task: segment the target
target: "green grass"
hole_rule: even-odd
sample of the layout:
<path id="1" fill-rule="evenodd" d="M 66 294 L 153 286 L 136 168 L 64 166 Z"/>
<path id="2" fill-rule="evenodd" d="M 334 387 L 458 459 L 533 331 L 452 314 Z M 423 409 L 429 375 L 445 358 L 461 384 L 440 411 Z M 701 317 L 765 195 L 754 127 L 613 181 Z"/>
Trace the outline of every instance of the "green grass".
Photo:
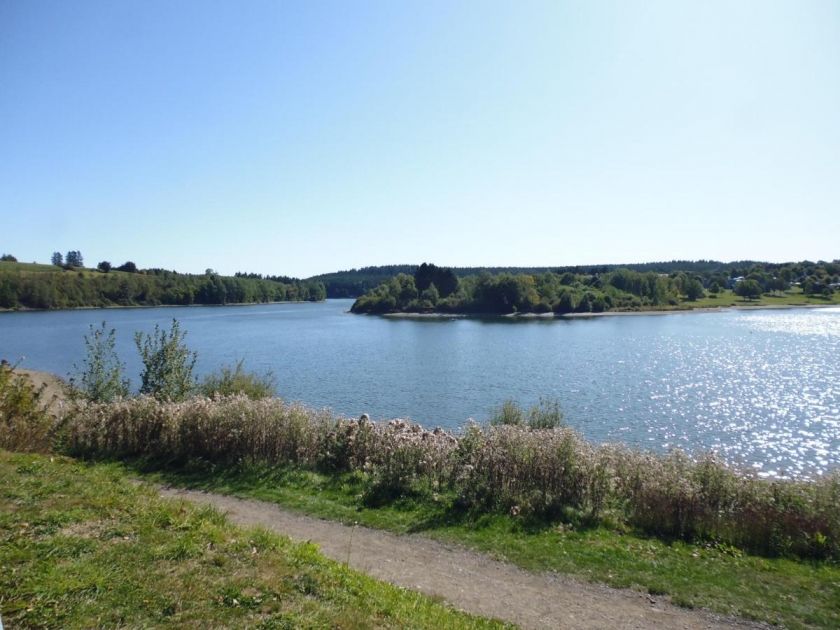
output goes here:
<path id="1" fill-rule="evenodd" d="M 430 598 L 377 581 L 323 557 L 312 544 L 298 544 L 263 530 L 236 528 L 215 510 L 159 498 L 152 488 L 131 483 L 123 467 L 109 464 L 86 464 L 67 458 L 17 454 L 0 451 L 0 612 L 8 628 L 143 627 L 366 628 L 492 628 L 500 624 L 453 611 Z"/>
<path id="2" fill-rule="evenodd" d="M 576 529 L 556 523 L 529 522 L 515 517 L 483 515 L 474 517 L 453 510 L 451 497 L 439 497 L 421 501 L 406 500 L 376 508 L 365 507 L 361 498 L 363 488 L 359 475 L 348 474 L 331 477 L 315 473 L 264 468 L 208 469 L 201 466 L 164 472 L 135 464 L 134 469 L 157 481 L 264 500 L 320 517 L 403 533 L 420 532 L 437 539 L 460 543 L 529 569 L 555 571 L 619 587 L 633 587 L 657 594 L 669 594 L 675 603 L 797 628 L 840 628 L 840 566 L 835 564 L 753 556 L 731 547 L 713 544 L 699 545 L 665 541 L 604 528 Z"/>
<path id="3" fill-rule="evenodd" d="M 28 263 L 20 262 L 0 261 L 0 271 L 29 272 L 54 272 L 61 271 L 62 267 L 55 266 L 50 264 Z"/>
<path id="4" fill-rule="evenodd" d="M 746 300 L 736 295 L 730 290 L 725 290 L 716 295 L 709 295 L 693 302 L 682 300 L 680 307 L 701 308 L 739 306 L 810 305 L 821 305 L 840 304 L 840 292 L 834 292 L 830 298 L 826 298 L 818 296 L 806 295 L 798 288 L 793 288 L 788 291 L 778 294 L 765 294 L 754 300 Z"/>
<path id="5" fill-rule="evenodd" d="M 99 269 L 80 267 L 82 268 L 65 269 L 62 267 L 49 264 L 14 262 L 0 261 L 0 272 L 4 271 L 24 273 L 40 273 L 49 272 L 58 273 L 81 274 L 86 277 L 104 275 Z M 109 274 L 130 276 L 131 275 L 137 275 L 112 269 Z"/>

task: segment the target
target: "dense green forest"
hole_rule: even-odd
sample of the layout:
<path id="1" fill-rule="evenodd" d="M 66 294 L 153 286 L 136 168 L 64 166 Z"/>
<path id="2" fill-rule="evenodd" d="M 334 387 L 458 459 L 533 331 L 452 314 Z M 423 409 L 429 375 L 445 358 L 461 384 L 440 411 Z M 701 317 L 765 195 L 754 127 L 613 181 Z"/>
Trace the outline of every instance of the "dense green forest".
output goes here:
<path id="1" fill-rule="evenodd" d="M 680 263 L 653 263 L 649 266 L 673 266 L 670 271 L 639 270 L 607 266 L 526 273 L 509 271 L 461 275 L 458 269 L 448 269 L 425 264 L 415 269 L 414 274 L 401 273 L 370 290 L 354 303 L 351 311 L 359 313 L 421 312 L 466 313 L 570 313 L 690 307 L 725 293 L 747 300 L 759 299 L 766 294 L 782 297 L 799 296 L 806 302 L 810 298 L 832 302 L 840 289 L 840 259 L 832 262 L 768 263 L 709 263 L 702 261 L 686 265 L 689 269 L 679 269 Z"/>
<path id="2" fill-rule="evenodd" d="M 355 298 L 366 293 L 380 284 L 401 273 L 408 274 L 414 273 L 419 265 L 389 265 L 385 266 L 367 267 L 318 275 L 308 279 L 312 281 L 322 282 L 325 286 L 328 298 Z"/>
<path id="3" fill-rule="evenodd" d="M 288 278 L 264 277 L 254 274 L 238 274 L 234 277 L 218 275 L 210 269 L 203 275 L 186 274 L 160 269 L 138 270 L 133 263 L 120 266 L 129 271 L 119 271 L 101 263 L 97 270 L 64 266 L 25 264 L 7 260 L 0 263 L 0 308 L 12 309 L 19 308 L 49 309 L 83 307 L 177 305 L 203 304 L 208 305 L 286 301 L 318 301 L 326 298 L 326 290 L 322 282 Z"/>
<path id="4" fill-rule="evenodd" d="M 756 265 L 768 270 L 775 265 L 754 261 L 737 261 L 728 263 L 709 260 L 689 261 L 688 260 L 625 264 L 529 267 L 451 267 L 452 272 L 460 278 L 487 273 L 493 275 L 505 273 L 516 275 L 535 275 L 551 272 L 559 274 L 568 273 L 584 275 L 601 274 L 620 269 L 642 272 L 667 273 L 681 272 L 705 275 L 720 274 L 734 277 L 747 275 Z M 357 298 L 401 273 L 411 275 L 415 273 L 419 265 L 402 265 L 372 266 L 313 276 L 310 280 L 324 282 L 328 298 Z"/>

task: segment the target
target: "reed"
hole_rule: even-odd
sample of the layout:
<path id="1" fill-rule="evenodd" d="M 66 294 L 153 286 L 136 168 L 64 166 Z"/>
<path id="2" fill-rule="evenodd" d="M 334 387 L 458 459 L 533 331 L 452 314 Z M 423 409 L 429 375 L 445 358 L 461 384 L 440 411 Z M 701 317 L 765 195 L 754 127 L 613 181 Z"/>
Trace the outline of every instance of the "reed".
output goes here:
<path id="1" fill-rule="evenodd" d="M 537 429 L 514 425 L 482 426 L 473 424 L 457 434 L 437 429 L 430 431 L 402 419 L 381 423 L 343 418 L 273 398 L 256 400 L 241 395 L 214 399 L 196 397 L 177 403 L 142 397 L 106 403 L 80 402 L 61 424 L 62 443 L 70 453 L 89 457 L 148 458 L 175 465 L 196 458 L 220 464 L 248 462 L 326 472 L 357 471 L 366 481 L 365 499 L 374 505 L 401 497 L 421 498 L 432 493 L 450 493 L 456 507 L 466 511 L 510 513 L 515 516 L 632 528 L 660 537 L 709 541 L 767 554 L 840 559 L 840 473 L 809 480 L 763 479 L 747 471 L 739 470 L 710 455 L 693 458 L 679 450 L 662 456 L 619 446 L 591 444 L 571 428 Z"/>

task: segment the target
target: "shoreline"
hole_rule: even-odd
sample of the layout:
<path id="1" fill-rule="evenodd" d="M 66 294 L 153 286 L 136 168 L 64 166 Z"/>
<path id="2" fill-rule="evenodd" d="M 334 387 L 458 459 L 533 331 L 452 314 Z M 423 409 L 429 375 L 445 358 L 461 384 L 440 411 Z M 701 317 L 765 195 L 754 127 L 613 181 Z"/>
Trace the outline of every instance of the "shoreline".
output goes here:
<path id="1" fill-rule="evenodd" d="M 422 313 L 398 312 L 377 314 L 371 313 L 359 313 L 365 315 L 377 315 L 384 318 L 395 319 L 486 319 L 490 318 L 515 320 L 520 319 L 541 320 L 584 319 L 615 316 L 655 316 L 679 314 L 706 313 L 715 313 L 731 311 L 810 309 L 831 308 L 840 308 L 840 304 L 768 304 L 764 305 L 754 304 L 668 309 L 658 309 L 631 311 L 612 311 L 558 314 L 552 313 L 510 313 L 506 314 L 494 313 L 446 313 L 438 312 Z"/>

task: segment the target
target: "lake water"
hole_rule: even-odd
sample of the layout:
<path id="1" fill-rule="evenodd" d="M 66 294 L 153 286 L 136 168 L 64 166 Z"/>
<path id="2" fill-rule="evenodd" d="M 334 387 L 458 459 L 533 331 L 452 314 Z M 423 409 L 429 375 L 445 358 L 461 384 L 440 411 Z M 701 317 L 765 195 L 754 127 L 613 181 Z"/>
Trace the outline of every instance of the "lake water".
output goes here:
<path id="1" fill-rule="evenodd" d="M 502 319 L 404 320 L 347 314 L 351 300 L 330 300 L 326 303 L 13 313 L 0 313 L 0 356 L 26 367 L 67 375 L 82 359 L 88 326 L 105 320 L 117 330 L 118 349 L 136 385 L 139 363 L 133 341 L 133 331 L 151 331 L 156 322 L 166 327 L 174 316 L 188 333 L 187 343 L 200 354 L 197 367 L 201 374 L 243 358 L 252 371 L 274 371 L 283 397 L 353 417 L 367 411 L 373 418 L 407 417 L 428 426 L 459 427 L 469 418 L 485 420 L 493 406 L 510 397 L 527 405 L 544 396 L 560 399 L 568 423 L 594 441 L 618 441 L 657 450 L 679 447 L 694 451 L 715 450 L 732 462 L 760 469 L 761 474 L 802 476 L 821 473 L 840 464 L 840 308 L 693 313 L 566 320 L 509 321 Z"/>

